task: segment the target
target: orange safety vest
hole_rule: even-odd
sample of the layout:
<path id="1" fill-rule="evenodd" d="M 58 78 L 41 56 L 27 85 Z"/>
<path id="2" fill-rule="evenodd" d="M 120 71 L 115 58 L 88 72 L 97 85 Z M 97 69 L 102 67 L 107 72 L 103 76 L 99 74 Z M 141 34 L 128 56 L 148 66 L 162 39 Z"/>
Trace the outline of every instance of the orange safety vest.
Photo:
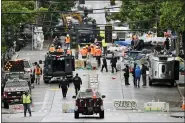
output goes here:
<path id="1" fill-rule="evenodd" d="M 96 50 L 98 50 L 94 47 L 93 57 L 94 56 L 96 56 Z"/>
<path id="2" fill-rule="evenodd" d="M 81 52 L 82 57 L 83 56 L 87 56 L 87 50 L 86 49 L 82 49 Z"/>
<path id="3" fill-rule="evenodd" d="M 67 50 L 67 54 L 71 55 L 69 54 L 71 54 L 71 50 Z"/>
<path id="4" fill-rule="evenodd" d="M 41 73 L 41 69 L 38 67 L 36 67 L 35 70 L 36 75 L 40 75 Z"/>
<path id="5" fill-rule="evenodd" d="M 70 37 L 66 37 L 65 41 L 67 42 L 65 43 L 70 43 Z"/>
<path id="6" fill-rule="evenodd" d="M 65 51 L 61 48 L 57 49 L 57 52 L 63 52 Z"/>
<path id="7" fill-rule="evenodd" d="M 56 51 L 55 50 L 55 48 L 54 47 L 50 47 L 49 51 L 52 52 Z"/>
<path id="8" fill-rule="evenodd" d="M 96 49 L 95 54 L 95 56 L 101 56 L 101 50 L 100 49 Z"/>
<path id="9" fill-rule="evenodd" d="M 91 47 L 91 54 L 94 54 L 94 47 Z"/>

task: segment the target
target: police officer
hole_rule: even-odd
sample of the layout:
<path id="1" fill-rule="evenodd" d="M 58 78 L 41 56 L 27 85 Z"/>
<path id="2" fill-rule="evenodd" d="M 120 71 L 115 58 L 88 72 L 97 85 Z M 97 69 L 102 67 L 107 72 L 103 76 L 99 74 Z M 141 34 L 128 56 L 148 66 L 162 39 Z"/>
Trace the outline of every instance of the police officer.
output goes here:
<path id="1" fill-rule="evenodd" d="M 80 85 L 82 85 L 82 81 L 80 77 L 79 77 L 77 73 L 76 75 L 73 79 L 73 81 L 75 88 L 76 95 L 77 95 L 79 90 L 80 90 Z"/>
<path id="2" fill-rule="evenodd" d="M 124 75 L 125 81 L 125 85 L 130 85 L 129 82 L 129 66 L 127 64 L 126 67 L 124 70 L 125 71 Z"/>
<path id="3" fill-rule="evenodd" d="M 146 86 L 146 72 L 148 69 L 143 63 L 142 66 L 141 72 L 142 76 L 143 84 L 142 86 Z"/>
<path id="4" fill-rule="evenodd" d="M 102 68 L 101 71 L 102 73 L 105 66 L 106 72 L 108 72 L 107 66 L 107 62 L 105 57 L 104 56 L 102 60 L 103 62 Z"/>
<path id="5" fill-rule="evenodd" d="M 133 77 L 133 81 L 135 87 L 136 86 L 136 82 L 135 71 L 137 63 L 134 63 L 134 67 L 132 73 Z"/>
<path id="6" fill-rule="evenodd" d="M 112 56 L 110 63 L 111 61 L 112 73 L 114 73 L 114 67 L 116 69 L 116 73 L 118 71 L 116 67 L 117 59 L 114 55 L 113 53 Z"/>
<path id="7" fill-rule="evenodd" d="M 67 97 L 66 96 L 68 89 L 69 85 L 69 81 L 67 80 L 65 76 L 64 75 L 62 79 L 59 83 L 59 88 L 63 89 L 62 90 L 62 93 L 63 97 Z"/>
<path id="8" fill-rule="evenodd" d="M 26 91 L 24 95 L 23 93 L 22 99 L 24 108 L 24 117 L 26 117 L 26 115 L 27 109 L 30 115 L 31 118 L 31 106 L 32 98 L 28 91 Z"/>

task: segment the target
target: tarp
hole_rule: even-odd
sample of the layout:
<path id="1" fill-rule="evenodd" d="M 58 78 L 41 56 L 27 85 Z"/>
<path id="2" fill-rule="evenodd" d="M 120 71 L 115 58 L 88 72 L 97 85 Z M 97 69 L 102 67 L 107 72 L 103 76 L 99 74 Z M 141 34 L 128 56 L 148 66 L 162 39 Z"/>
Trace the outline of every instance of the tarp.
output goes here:
<path id="1" fill-rule="evenodd" d="M 124 41 L 116 41 L 113 43 L 123 46 L 127 46 L 131 45 L 131 40 L 126 40 Z"/>

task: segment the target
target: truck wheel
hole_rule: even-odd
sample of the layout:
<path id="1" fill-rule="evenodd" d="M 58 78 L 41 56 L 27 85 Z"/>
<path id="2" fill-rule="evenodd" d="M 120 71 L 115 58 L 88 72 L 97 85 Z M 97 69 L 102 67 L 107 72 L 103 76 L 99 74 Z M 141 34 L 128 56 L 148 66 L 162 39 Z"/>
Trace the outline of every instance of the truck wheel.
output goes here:
<path id="1" fill-rule="evenodd" d="M 152 86 L 152 81 L 149 77 L 149 86 Z"/>
<path id="2" fill-rule="evenodd" d="M 44 80 L 44 83 L 47 84 L 50 82 L 48 80 Z"/>
<path id="3" fill-rule="evenodd" d="M 170 83 L 170 86 L 173 87 L 174 87 L 175 81 L 173 79 Z"/>
<path id="4" fill-rule="evenodd" d="M 101 111 L 99 114 L 100 119 L 101 118 L 104 118 L 104 111 Z"/>
<path id="5" fill-rule="evenodd" d="M 74 113 L 75 117 L 74 115 L 75 119 L 79 118 L 79 113 L 80 112 L 76 111 Z"/>
<path id="6" fill-rule="evenodd" d="M 9 105 L 7 101 L 4 101 L 4 108 L 5 108 L 9 109 Z"/>

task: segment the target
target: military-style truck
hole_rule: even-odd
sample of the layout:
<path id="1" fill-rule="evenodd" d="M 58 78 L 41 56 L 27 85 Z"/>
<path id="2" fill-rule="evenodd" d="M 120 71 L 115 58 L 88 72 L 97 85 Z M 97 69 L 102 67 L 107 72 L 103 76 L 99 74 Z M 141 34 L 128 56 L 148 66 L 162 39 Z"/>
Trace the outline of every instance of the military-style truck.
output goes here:
<path id="1" fill-rule="evenodd" d="M 45 83 L 47 83 L 55 81 L 59 81 L 64 76 L 66 76 L 70 82 L 71 79 L 72 81 L 73 75 L 73 71 L 75 71 L 75 61 L 74 56 L 70 55 L 66 55 L 61 52 L 50 52 L 52 53 L 47 53 L 45 57 L 45 59 L 43 62 L 41 59 L 39 62 L 41 65 L 44 61 L 43 75 L 44 84 Z"/>

